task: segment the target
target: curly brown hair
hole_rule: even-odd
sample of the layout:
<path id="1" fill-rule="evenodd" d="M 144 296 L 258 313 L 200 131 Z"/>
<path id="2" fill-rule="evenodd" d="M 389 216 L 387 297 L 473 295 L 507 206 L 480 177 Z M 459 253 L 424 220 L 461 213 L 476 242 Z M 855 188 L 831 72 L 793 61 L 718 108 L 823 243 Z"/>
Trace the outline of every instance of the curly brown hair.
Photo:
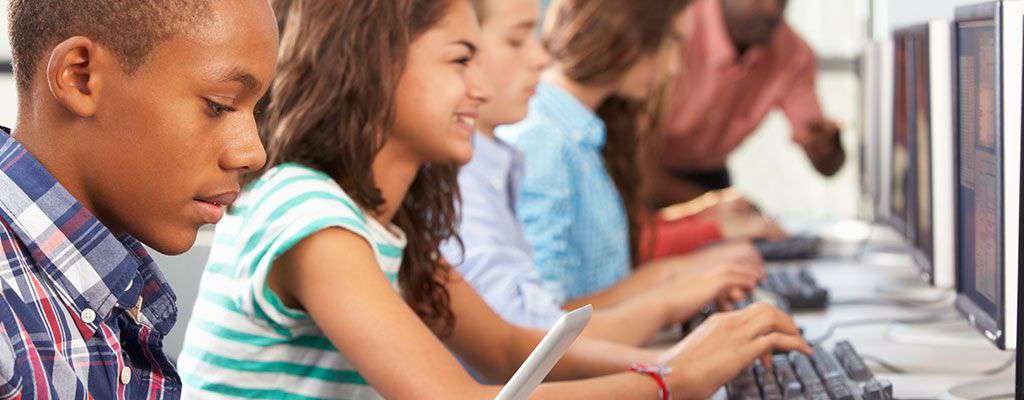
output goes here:
<path id="1" fill-rule="evenodd" d="M 269 169 L 285 163 L 304 164 L 328 174 L 365 210 L 376 211 L 385 203 L 371 168 L 374 159 L 387 140 L 396 118 L 396 92 L 411 42 L 441 20 L 454 0 L 273 0 L 281 34 L 277 76 L 261 107 L 260 134 L 269 159 L 264 169 L 243 177 L 243 185 L 251 182 Z M 455 323 L 450 307 L 450 297 L 446 287 L 450 268 L 438 253 L 439 243 L 452 238 L 456 239 L 457 167 L 448 165 L 424 165 L 414 180 L 393 221 L 408 237 L 399 275 L 403 298 L 425 323 L 441 336 L 449 336 Z"/>
<path id="2" fill-rule="evenodd" d="M 582 84 L 595 85 L 609 84 L 617 81 L 643 57 L 658 52 L 671 27 L 673 19 L 689 2 L 685 0 L 559 0 L 552 3 L 545 20 L 543 41 L 554 61 L 562 66 L 567 77 Z M 645 207 L 641 198 L 642 178 L 640 173 L 639 154 L 647 138 L 654 129 L 656 101 L 639 102 L 612 95 L 598 107 L 596 112 L 606 125 L 607 139 L 603 151 L 603 157 L 609 173 L 619 191 L 628 215 L 631 256 L 634 266 L 638 264 L 641 252 L 639 248 L 639 233 Z"/>

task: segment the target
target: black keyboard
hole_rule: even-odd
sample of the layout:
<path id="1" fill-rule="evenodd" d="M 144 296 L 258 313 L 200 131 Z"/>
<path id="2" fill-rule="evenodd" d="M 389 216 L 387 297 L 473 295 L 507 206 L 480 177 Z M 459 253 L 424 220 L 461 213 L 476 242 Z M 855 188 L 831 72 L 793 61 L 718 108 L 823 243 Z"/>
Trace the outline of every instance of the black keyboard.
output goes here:
<path id="1" fill-rule="evenodd" d="M 877 400 L 893 398 L 892 385 L 889 381 L 876 379 L 863 360 L 850 343 L 843 341 L 836 344 L 833 351 L 829 352 L 819 346 L 815 346 L 815 354 L 811 357 L 798 352 L 774 355 L 772 359 L 772 369 L 766 369 L 758 360 L 725 386 L 729 400 L 788 400 L 792 399 L 807 400 Z"/>
<path id="2" fill-rule="evenodd" d="M 754 241 L 754 244 L 761 256 L 766 261 L 781 261 L 816 258 L 819 254 L 822 246 L 822 238 L 813 236 L 803 236 L 797 235 L 786 239 L 777 241 L 759 240 Z"/>
<path id="3" fill-rule="evenodd" d="M 766 278 L 761 282 L 760 287 L 778 295 L 788 304 L 790 310 L 816 310 L 825 308 L 829 300 L 829 291 L 819 286 L 814 278 L 806 268 L 797 266 L 779 267 L 766 267 Z"/>

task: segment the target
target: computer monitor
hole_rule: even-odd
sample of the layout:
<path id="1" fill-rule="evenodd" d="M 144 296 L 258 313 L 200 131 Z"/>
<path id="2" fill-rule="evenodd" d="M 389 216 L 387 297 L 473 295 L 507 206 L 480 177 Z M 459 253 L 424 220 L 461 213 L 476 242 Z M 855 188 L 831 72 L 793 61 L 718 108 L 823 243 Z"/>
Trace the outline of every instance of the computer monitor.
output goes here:
<path id="1" fill-rule="evenodd" d="M 893 196 L 891 220 L 892 226 L 902 233 L 912 248 L 911 252 L 923 278 L 932 284 L 934 251 L 932 203 L 931 94 L 930 89 L 929 24 L 919 24 L 896 30 L 893 34 L 896 50 L 896 75 L 893 141 Z"/>
<path id="2" fill-rule="evenodd" d="M 972 324 L 1000 349 L 1013 349 L 1017 344 L 1017 296 L 1020 241 L 1020 181 L 1022 90 L 1024 27 L 1024 0 L 994 2 L 957 8 L 955 25 L 956 51 L 955 65 L 957 89 L 957 158 L 957 294 L 956 307 Z"/>
<path id="3" fill-rule="evenodd" d="M 899 233 L 909 239 L 908 225 L 910 221 L 909 195 L 910 189 L 910 144 L 911 132 L 916 129 L 915 98 L 917 79 L 917 60 L 915 59 L 917 43 L 913 40 L 913 36 L 906 34 L 895 34 L 893 40 L 893 101 L 891 142 L 890 163 L 890 208 L 887 222 Z"/>
<path id="4" fill-rule="evenodd" d="M 944 20 L 934 20 L 929 22 L 906 27 L 893 32 L 894 44 L 903 57 L 897 56 L 894 68 L 899 76 L 895 87 L 893 146 L 893 180 L 891 225 L 903 234 L 912 248 L 912 255 L 924 281 L 943 289 L 952 289 L 955 282 L 955 247 L 954 166 L 948 160 L 953 160 L 952 107 L 951 42 L 950 23 Z"/>

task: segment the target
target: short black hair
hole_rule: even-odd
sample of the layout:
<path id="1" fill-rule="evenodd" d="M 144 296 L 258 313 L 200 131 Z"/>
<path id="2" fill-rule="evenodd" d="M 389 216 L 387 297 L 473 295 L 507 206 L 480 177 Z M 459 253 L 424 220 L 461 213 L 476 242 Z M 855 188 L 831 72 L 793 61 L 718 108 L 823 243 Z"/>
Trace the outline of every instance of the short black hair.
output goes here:
<path id="1" fill-rule="evenodd" d="M 76 36 L 84 36 L 113 51 L 120 59 L 122 67 L 126 73 L 134 73 L 157 44 L 187 29 L 208 12 L 211 0 L 11 0 L 9 7 L 9 30 L 15 74 L 19 92 L 27 93 L 31 86 L 32 79 L 44 56 L 55 46 L 66 39 Z"/>

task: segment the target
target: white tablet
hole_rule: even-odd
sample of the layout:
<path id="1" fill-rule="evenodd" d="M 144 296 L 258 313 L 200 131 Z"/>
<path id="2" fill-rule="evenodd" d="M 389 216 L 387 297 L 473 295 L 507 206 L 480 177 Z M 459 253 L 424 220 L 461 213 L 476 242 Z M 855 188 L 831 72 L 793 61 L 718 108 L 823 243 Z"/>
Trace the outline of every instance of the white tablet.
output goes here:
<path id="1" fill-rule="evenodd" d="M 562 316 L 549 331 L 517 371 L 499 393 L 494 400 L 526 400 L 533 391 L 544 379 L 585 328 L 591 318 L 592 306 L 587 305 Z"/>

